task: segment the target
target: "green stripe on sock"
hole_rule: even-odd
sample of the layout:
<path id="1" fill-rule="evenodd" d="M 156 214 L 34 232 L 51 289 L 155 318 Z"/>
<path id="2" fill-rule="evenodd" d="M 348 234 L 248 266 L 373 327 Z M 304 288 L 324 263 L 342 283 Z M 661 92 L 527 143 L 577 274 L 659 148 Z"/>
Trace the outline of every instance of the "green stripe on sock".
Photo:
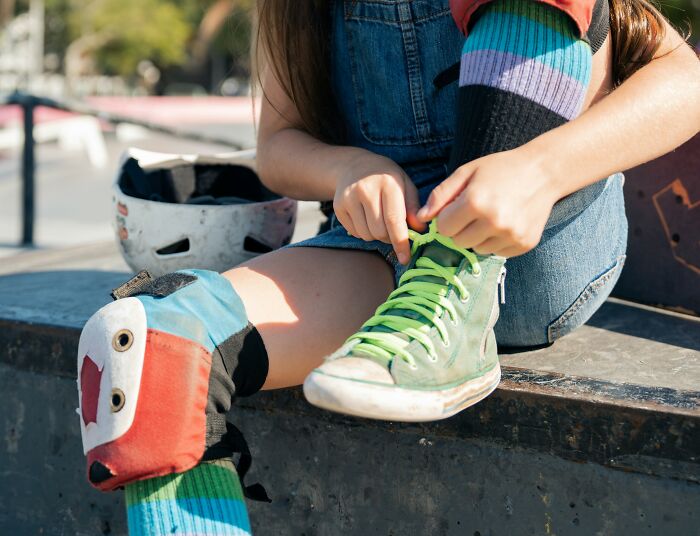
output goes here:
<path id="1" fill-rule="evenodd" d="M 134 483 L 126 486 L 126 496 L 127 506 L 134 504 L 155 501 L 195 498 L 238 499 L 243 500 L 243 494 L 238 477 L 232 462 L 225 460 L 218 460 L 214 462 L 206 462 L 185 473 L 168 475 Z"/>

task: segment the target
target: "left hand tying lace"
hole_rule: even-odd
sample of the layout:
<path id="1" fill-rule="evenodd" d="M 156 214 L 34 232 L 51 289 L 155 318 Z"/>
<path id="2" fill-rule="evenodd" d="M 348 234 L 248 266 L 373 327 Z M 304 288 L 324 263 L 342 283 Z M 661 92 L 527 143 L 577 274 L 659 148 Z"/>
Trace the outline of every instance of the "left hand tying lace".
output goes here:
<path id="1" fill-rule="evenodd" d="M 539 158 L 519 148 L 479 158 L 460 167 L 433 190 L 426 204 L 417 214 L 419 220 L 427 222 L 437 217 L 437 227 L 440 234 L 452 238 L 458 246 L 474 250 L 480 254 L 494 254 L 506 257 L 521 255 L 532 249 L 538 244 L 554 203 L 560 198 L 552 180 L 545 172 Z"/>

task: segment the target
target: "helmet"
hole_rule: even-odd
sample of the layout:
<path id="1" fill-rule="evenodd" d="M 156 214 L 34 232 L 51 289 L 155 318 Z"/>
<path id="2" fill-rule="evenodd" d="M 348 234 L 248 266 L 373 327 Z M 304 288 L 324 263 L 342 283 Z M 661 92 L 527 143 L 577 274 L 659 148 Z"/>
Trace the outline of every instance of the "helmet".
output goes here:
<path id="1" fill-rule="evenodd" d="M 210 156 L 164 154 L 130 148 L 123 156 L 113 188 L 113 204 L 115 215 L 115 228 L 121 253 L 129 266 L 135 271 L 147 270 L 156 276 L 185 268 L 198 268 L 223 271 L 254 257 L 290 243 L 295 224 L 297 207 L 296 201 L 275 195 L 263 186 L 254 170 L 255 150 Z"/>

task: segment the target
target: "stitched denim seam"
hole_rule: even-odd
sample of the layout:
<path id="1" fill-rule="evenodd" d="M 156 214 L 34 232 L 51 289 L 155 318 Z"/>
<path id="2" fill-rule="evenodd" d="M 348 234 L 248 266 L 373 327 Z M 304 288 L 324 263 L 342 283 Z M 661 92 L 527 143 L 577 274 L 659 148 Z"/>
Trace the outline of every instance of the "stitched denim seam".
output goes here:
<path id="1" fill-rule="evenodd" d="M 399 4 L 398 8 L 401 26 L 401 32 L 404 45 L 404 51 L 407 59 L 410 96 L 417 133 L 419 138 L 423 139 L 429 134 L 430 130 L 422 87 L 421 61 L 418 52 L 417 38 L 415 27 L 411 19 L 411 9 L 409 5 L 405 4 Z"/>
<path id="2" fill-rule="evenodd" d="M 359 21 L 383 23 L 398 27 L 399 23 L 395 18 L 376 16 L 378 17 L 359 15 L 353 15 L 353 8 L 356 6 L 346 4 L 344 7 L 344 17 L 346 21 Z M 420 16 L 412 16 L 412 21 L 416 24 L 429 21 L 447 15 L 451 16 L 451 12 L 450 8 L 446 8 Z M 387 0 L 385 1 L 365 1 L 365 3 L 391 7 L 397 6 L 395 0 Z"/>
<path id="3" fill-rule="evenodd" d="M 346 14 L 345 20 L 348 22 L 365 22 L 389 25 L 393 27 L 399 27 L 401 22 L 385 18 L 373 17 L 358 15 Z M 417 25 L 431 21 L 435 19 L 443 17 L 451 13 L 449 9 L 421 17 L 412 18 L 413 23 Z"/>
<path id="4" fill-rule="evenodd" d="M 616 259 L 614 264 L 586 286 L 580 295 L 568 309 L 554 322 L 547 327 L 547 338 L 550 343 L 560 338 L 560 333 L 563 327 L 571 317 L 578 313 L 581 309 L 598 290 L 605 286 L 609 281 L 623 266 L 626 255 L 619 255 Z"/>

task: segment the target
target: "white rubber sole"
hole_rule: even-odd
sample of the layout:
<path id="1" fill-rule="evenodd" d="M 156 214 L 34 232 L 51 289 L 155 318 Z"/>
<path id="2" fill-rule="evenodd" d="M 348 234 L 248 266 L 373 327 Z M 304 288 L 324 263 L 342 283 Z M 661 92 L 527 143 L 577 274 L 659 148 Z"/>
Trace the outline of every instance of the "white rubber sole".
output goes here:
<path id="1" fill-rule="evenodd" d="M 318 407 L 340 413 L 379 420 L 413 422 L 424 422 L 445 419 L 479 402 L 495 390 L 500 381 L 501 374 L 500 365 L 496 364 L 494 368 L 482 376 L 448 389 L 437 391 L 412 390 L 393 386 L 369 383 L 345 379 L 314 371 L 306 378 L 303 387 L 304 394 L 308 402 Z"/>

